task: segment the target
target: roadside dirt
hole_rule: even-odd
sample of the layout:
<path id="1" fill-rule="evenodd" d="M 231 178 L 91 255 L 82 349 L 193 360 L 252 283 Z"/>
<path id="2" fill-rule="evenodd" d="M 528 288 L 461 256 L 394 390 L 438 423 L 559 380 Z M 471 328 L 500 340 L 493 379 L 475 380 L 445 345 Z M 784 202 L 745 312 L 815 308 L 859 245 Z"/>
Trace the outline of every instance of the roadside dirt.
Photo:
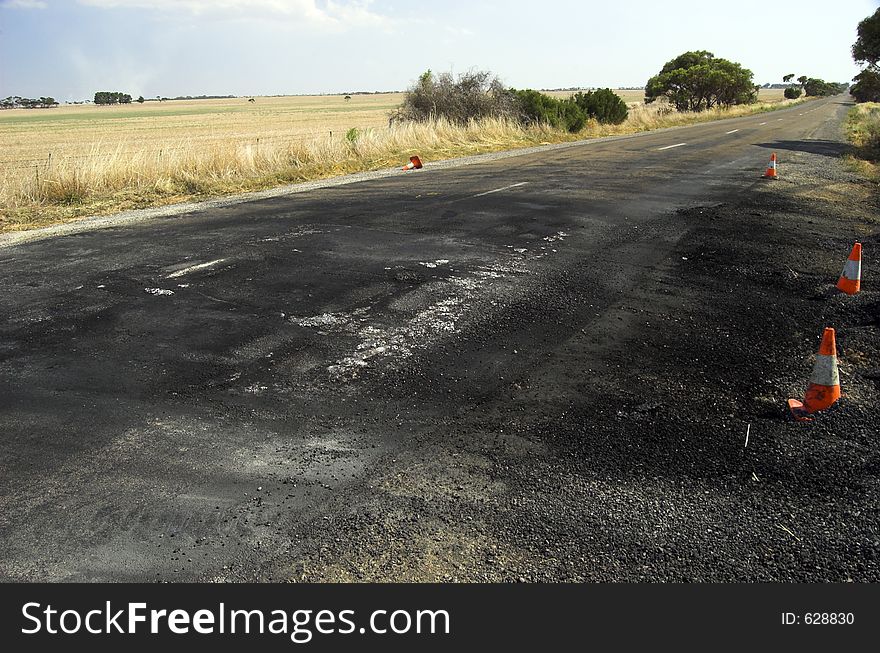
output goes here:
<path id="1" fill-rule="evenodd" d="M 527 358 L 476 403 L 469 400 L 468 384 L 481 381 L 450 373 L 448 384 L 436 381 L 444 357 L 414 357 L 394 379 L 376 379 L 385 401 L 410 402 L 429 417 L 437 396 L 460 398 L 459 412 L 437 414 L 409 432 L 412 441 L 385 461 L 364 498 L 341 497 L 333 511 L 298 534 L 293 563 L 275 568 L 272 577 L 294 581 L 880 581 L 880 429 L 880 295 L 875 274 L 880 218 L 877 189 L 846 171 L 833 151 L 793 147 L 780 153 L 780 181 L 757 182 L 739 197 L 722 205 L 693 208 L 665 217 L 665 228 L 685 234 L 639 287 L 615 287 L 613 269 L 606 284 L 574 269 L 562 271 L 533 292 L 532 314 L 502 310 L 494 328 L 469 339 L 508 338 L 510 355 Z M 803 396 L 823 327 L 836 328 L 843 399 L 808 425 L 792 421 L 785 400 Z M 864 243 L 863 292 L 846 297 L 833 287 L 854 241 Z M 528 333 L 557 343 L 541 362 L 528 360 Z M 600 316 L 591 311 L 591 296 L 616 293 L 614 308 Z M 483 362 L 487 379 L 495 363 Z M 649 313 L 642 306 L 666 307 Z"/>

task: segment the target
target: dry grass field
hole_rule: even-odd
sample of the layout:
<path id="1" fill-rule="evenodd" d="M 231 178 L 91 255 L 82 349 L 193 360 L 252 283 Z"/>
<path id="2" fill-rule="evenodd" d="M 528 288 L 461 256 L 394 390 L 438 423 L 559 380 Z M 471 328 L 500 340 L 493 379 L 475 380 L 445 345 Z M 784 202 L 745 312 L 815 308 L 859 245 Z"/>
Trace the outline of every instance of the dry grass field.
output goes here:
<path id="1" fill-rule="evenodd" d="M 401 104 L 403 94 L 353 95 L 349 101 L 340 96 L 260 97 L 251 103 L 245 98 L 207 100 L 155 101 L 125 106 L 65 105 L 55 109 L 13 110 L 0 112 L 0 161 L 45 161 L 51 152 L 53 158 L 117 152 L 118 148 L 132 152 L 173 148 L 183 142 L 188 146 L 197 146 L 221 141 L 254 142 L 258 139 L 299 140 L 329 135 L 330 131 L 341 138 L 349 128 L 379 128 L 388 126 L 388 114 Z"/>
<path id="2" fill-rule="evenodd" d="M 530 145 L 648 129 L 764 110 L 783 99 L 781 91 L 762 92 L 760 105 L 698 115 L 662 114 L 656 105 L 641 107 L 642 91 L 618 91 L 631 108 L 631 116 L 622 126 L 608 127 L 591 124 L 578 136 L 543 128 L 525 128 L 499 120 L 462 128 L 443 123 L 431 125 L 396 125 L 389 130 L 388 118 L 404 98 L 400 93 L 342 96 L 257 97 L 253 103 L 246 98 L 153 102 L 112 107 L 70 105 L 48 110 L 10 110 L 0 112 L 0 231 L 30 228 L 85 216 L 228 193 L 247 191 L 359 170 L 394 166 L 416 151 L 429 160 Z M 356 138 L 346 137 L 350 129 L 357 130 Z M 559 98 L 569 92 L 552 92 Z"/>

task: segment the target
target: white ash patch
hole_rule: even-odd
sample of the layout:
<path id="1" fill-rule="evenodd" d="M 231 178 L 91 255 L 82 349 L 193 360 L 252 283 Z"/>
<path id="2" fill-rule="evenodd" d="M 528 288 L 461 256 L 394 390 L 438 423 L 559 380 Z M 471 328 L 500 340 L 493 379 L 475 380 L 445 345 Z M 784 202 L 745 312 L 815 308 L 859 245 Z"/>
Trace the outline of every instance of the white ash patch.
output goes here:
<path id="1" fill-rule="evenodd" d="M 328 313 L 306 318 L 293 318 L 292 320 L 298 324 L 305 327 L 325 327 L 334 326 L 346 321 L 344 316 L 340 316 L 336 314 Z"/>
<path id="2" fill-rule="evenodd" d="M 354 350 L 327 368 L 332 380 L 344 382 L 356 379 L 361 371 L 371 366 L 382 364 L 393 367 L 397 363 L 455 333 L 473 301 L 489 284 L 515 274 L 525 273 L 525 268 L 500 264 L 480 268 L 466 276 L 455 276 L 431 285 L 431 293 L 436 299 L 403 324 L 391 326 L 381 323 L 370 313 L 370 309 L 358 309 L 357 315 L 331 313 L 295 320 L 300 325 L 337 333 L 354 333 L 358 340 Z"/>
<path id="3" fill-rule="evenodd" d="M 357 369 L 366 367 L 366 362 L 355 357 L 346 357 L 335 364 L 328 366 L 327 370 L 333 380 L 340 381 L 352 380 L 357 377 Z"/>
<path id="4" fill-rule="evenodd" d="M 325 313 L 323 314 L 305 318 L 291 318 L 291 321 L 303 327 L 316 328 L 335 328 L 350 325 L 351 317 L 345 314 L 337 313 Z"/>
<path id="5" fill-rule="evenodd" d="M 549 243 L 561 241 L 569 235 L 567 232 L 560 231 L 555 234 L 550 236 L 544 236 L 543 240 Z"/>
<path id="6" fill-rule="evenodd" d="M 439 266 L 448 264 L 450 261 L 447 259 L 438 259 L 432 262 L 421 262 L 418 264 L 433 270 Z"/>
<path id="7" fill-rule="evenodd" d="M 304 227 L 286 233 L 283 237 L 286 238 L 292 238 L 318 234 L 325 233 L 324 230 L 317 229 L 310 227 Z"/>
<path id="8" fill-rule="evenodd" d="M 173 290 L 157 288 L 144 288 L 144 291 L 152 295 L 157 296 L 168 296 L 174 294 Z"/>

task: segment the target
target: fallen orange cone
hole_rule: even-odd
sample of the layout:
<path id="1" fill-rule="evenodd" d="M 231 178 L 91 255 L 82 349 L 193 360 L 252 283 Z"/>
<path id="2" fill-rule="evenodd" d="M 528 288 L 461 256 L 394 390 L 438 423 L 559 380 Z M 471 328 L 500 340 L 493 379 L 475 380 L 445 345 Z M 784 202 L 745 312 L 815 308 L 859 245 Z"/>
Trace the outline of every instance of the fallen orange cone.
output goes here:
<path id="1" fill-rule="evenodd" d="M 836 286 L 839 290 L 852 296 L 860 291 L 861 259 L 861 243 L 855 243 L 839 279 Z"/>
<path id="2" fill-rule="evenodd" d="M 772 153 L 769 165 L 763 177 L 769 179 L 778 179 L 777 168 L 777 157 L 776 153 Z"/>
<path id="3" fill-rule="evenodd" d="M 799 421 L 810 421 L 810 414 L 827 409 L 841 397 L 841 393 L 837 360 L 835 333 L 834 328 L 825 328 L 808 388 L 803 402 L 793 399 L 788 400 L 789 407 L 794 417 Z"/>
<path id="4" fill-rule="evenodd" d="M 402 168 L 402 170 L 420 169 L 424 166 L 418 156 L 412 156 L 409 163 Z"/>

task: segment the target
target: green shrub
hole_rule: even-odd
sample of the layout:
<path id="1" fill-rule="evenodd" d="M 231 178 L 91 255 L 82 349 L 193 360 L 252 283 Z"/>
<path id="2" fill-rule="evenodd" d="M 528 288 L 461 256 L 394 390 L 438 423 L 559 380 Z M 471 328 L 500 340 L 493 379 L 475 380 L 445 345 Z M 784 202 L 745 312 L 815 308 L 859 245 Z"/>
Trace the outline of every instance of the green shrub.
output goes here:
<path id="1" fill-rule="evenodd" d="M 571 133 L 576 133 L 582 130 L 586 125 L 588 117 L 572 100 L 558 100 L 559 104 L 559 114 L 562 127 Z"/>
<path id="2" fill-rule="evenodd" d="M 572 99 L 585 115 L 596 120 L 602 124 L 619 124 L 626 120 L 628 113 L 627 105 L 621 98 L 610 89 L 606 88 L 584 93 L 580 92 L 574 95 Z"/>
<path id="3" fill-rule="evenodd" d="M 351 128 L 345 133 L 345 138 L 352 146 L 355 145 L 360 135 L 358 128 Z"/>
<path id="4" fill-rule="evenodd" d="M 514 91 L 518 104 L 520 121 L 526 124 L 532 124 L 543 123 L 559 129 L 564 129 L 572 134 L 581 130 L 586 125 L 587 117 L 578 105 L 571 100 L 560 100 L 534 90 L 528 89 Z"/>
<path id="5" fill-rule="evenodd" d="M 798 87 L 787 87 L 784 91 L 784 97 L 787 99 L 795 99 L 799 98 L 802 94 L 802 90 Z"/>

